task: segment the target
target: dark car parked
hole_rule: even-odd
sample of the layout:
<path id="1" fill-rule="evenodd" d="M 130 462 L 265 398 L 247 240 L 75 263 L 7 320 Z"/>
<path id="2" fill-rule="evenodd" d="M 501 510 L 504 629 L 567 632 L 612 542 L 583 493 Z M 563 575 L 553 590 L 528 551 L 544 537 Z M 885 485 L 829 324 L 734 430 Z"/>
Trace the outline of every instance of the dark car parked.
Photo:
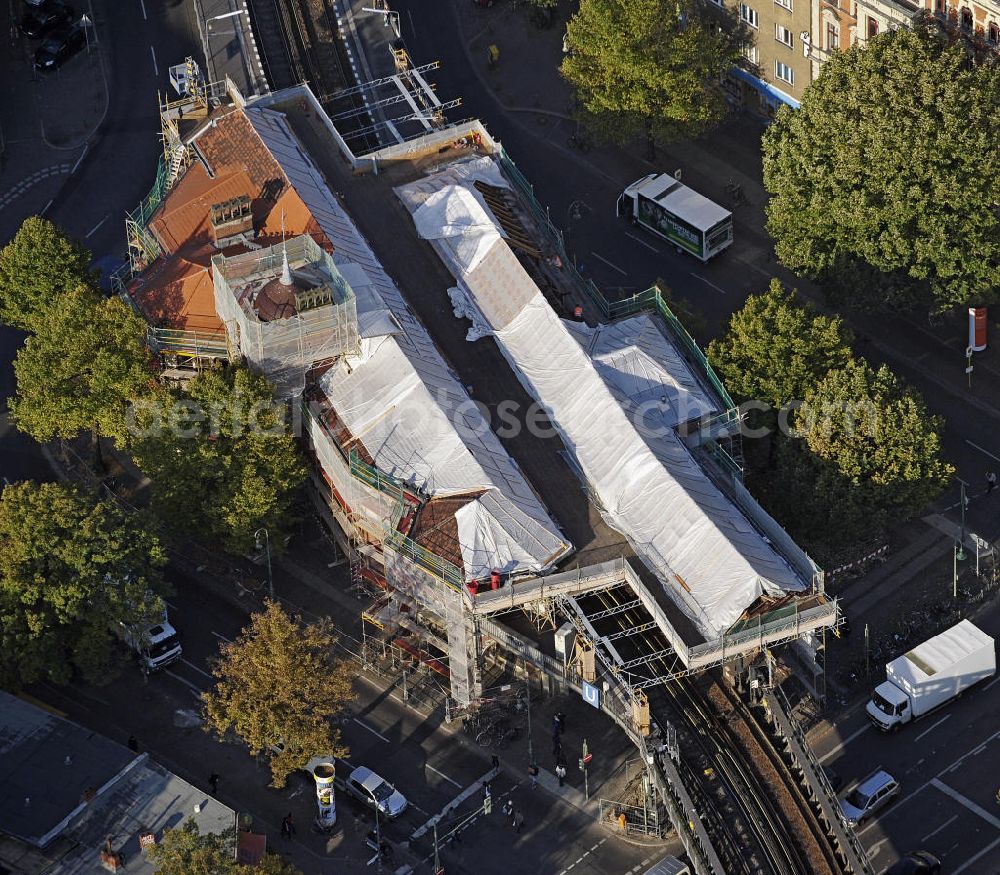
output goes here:
<path id="1" fill-rule="evenodd" d="M 69 24 L 75 18 L 75 13 L 72 8 L 54 0 L 47 0 L 43 4 L 29 9 L 22 18 L 20 27 L 23 34 L 30 38 L 40 38 L 60 27 Z"/>
<path id="2" fill-rule="evenodd" d="M 916 851 L 908 854 L 888 869 L 885 875 L 918 875 L 918 873 L 926 873 L 926 875 L 938 875 L 941 870 L 941 861 L 928 851 Z"/>
<path id="3" fill-rule="evenodd" d="M 56 70 L 85 46 L 87 42 L 85 26 L 78 20 L 73 24 L 65 27 L 51 34 L 35 53 L 34 65 L 37 70 L 47 72 Z"/>

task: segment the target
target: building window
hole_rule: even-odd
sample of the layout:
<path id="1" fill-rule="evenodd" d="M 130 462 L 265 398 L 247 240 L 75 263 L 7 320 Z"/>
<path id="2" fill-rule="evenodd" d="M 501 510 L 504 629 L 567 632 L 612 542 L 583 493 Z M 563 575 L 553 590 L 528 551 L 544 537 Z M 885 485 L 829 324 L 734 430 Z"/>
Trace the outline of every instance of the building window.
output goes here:
<path id="1" fill-rule="evenodd" d="M 970 32 L 973 28 L 973 12 L 967 7 L 963 7 L 961 10 L 961 27 L 965 30 Z"/>
<path id="2" fill-rule="evenodd" d="M 1000 40 L 1000 27 L 994 22 L 990 22 L 988 26 L 988 41 L 992 44 L 996 45 Z"/>
<path id="3" fill-rule="evenodd" d="M 775 25 L 775 39 L 780 42 L 789 47 L 792 47 L 793 43 L 793 36 L 791 30 L 781 25 Z"/>
<path id="4" fill-rule="evenodd" d="M 755 44 L 749 43 L 744 46 L 743 51 L 744 56 L 749 62 L 755 66 L 759 64 L 759 52 L 758 48 Z"/>
<path id="5" fill-rule="evenodd" d="M 827 21 L 826 30 L 826 47 L 827 51 L 833 51 L 839 49 L 839 30 L 836 24 Z"/>
<path id="6" fill-rule="evenodd" d="M 793 9 L 792 0 L 773 0 L 776 4 L 790 11 Z"/>
<path id="7" fill-rule="evenodd" d="M 775 61 L 775 74 L 776 78 L 791 85 L 794 84 L 794 72 L 791 67 L 779 61 Z"/>
<path id="8" fill-rule="evenodd" d="M 878 21 L 870 16 L 868 16 L 866 25 L 867 33 L 867 39 L 871 39 L 878 35 L 879 29 Z"/>
<path id="9" fill-rule="evenodd" d="M 749 25 L 754 28 L 758 28 L 758 14 L 756 10 L 745 4 L 740 4 L 740 18 Z"/>

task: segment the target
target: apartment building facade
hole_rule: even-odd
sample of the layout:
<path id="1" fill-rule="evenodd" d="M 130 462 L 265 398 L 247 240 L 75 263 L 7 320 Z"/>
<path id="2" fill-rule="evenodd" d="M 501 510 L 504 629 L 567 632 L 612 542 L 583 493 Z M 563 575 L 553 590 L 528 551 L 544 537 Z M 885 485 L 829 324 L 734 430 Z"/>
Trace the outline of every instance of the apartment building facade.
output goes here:
<path id="1" fill-rule="evenodd" d="M 967 40 L 980 56 L 1000 51 L 1000 0 L 827 0 L 726 0 L 726 5 L 734 9 L 753 35 L 753 42 L 744 48 L 749 68 L 733 70 L 728 85 L 732 98 L 741 107 L 769 117 L 784 103 L 796 108 L 805 89 L 817 77 L 822 66 L 836 51 L 867 42 L 882 33 L 911 25 L 916 16 L 926 11 L 932 13 L 951 38 Z"/>
<path id="2" fill-rule="evenodd" d="M 812 40 L 811 22 L 812 18 L 811 6 L 818 0 L 727 0 L 727 5 L 734 9 L 753 35 L 753 42 L 745 47 L 745 55 L 749 63 L 749 70 L 734 69 L 730 83 L 731 93 L 741 107 L 770 117 L 783 103 L 797 108 L 803 91 L 812 80 L 812 65 L 810 59 Z"/>

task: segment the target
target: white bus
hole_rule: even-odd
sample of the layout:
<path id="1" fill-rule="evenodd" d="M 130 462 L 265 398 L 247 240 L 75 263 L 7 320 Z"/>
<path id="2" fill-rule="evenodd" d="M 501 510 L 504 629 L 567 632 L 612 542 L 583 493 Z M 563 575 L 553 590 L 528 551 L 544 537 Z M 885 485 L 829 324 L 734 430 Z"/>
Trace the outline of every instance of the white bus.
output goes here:
<path id="1" fill-rule="evenodd" d="M 628 186 L 618 199 L 617 210 L 618 214 L 670 241 L 679 248 L 688 251 L 704 262 L 733 243 L 732 213 L 686 186 L 674 177 L 665 173 L 655 173 L 644 177 Z"/>

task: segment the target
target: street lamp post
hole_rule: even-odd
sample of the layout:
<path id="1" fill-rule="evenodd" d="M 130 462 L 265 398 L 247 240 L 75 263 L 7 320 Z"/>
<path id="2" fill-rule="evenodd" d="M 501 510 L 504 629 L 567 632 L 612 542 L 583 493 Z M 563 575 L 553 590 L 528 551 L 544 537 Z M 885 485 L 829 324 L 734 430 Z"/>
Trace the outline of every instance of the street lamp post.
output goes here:
<path id="1" fill-rule="evenodd" d="M 967 503 L 966 490 L 966 482 L 958 478 L 960 485 L 961 532 L 961 536 L 956 557 L 958 561 L 964 561 L 966 557 L 964 549 L 964 543 L 966 535 L 966 507 Z"/>
<path id="2" fill-rule="evenodd" d="M 530 667 L 530 663 L 525 663 L 526 689 L 527 732 L 529 766 L 535 766 L 535 760 L 533 752 L 533 745 L 531 715 L 531 690 Z"/>
<path id="3" fill-rule="evenodd" d="M 267 529 L 262 527 L 254 533 L 256 547 L 259 551 L 262 545 L 261 540 L 261 532 L 264 536 L 264 546 L 266 550 L 269 592 L 270 598 L 273 600 L 275 596 L 269 542 L 269 534 Z"/>

